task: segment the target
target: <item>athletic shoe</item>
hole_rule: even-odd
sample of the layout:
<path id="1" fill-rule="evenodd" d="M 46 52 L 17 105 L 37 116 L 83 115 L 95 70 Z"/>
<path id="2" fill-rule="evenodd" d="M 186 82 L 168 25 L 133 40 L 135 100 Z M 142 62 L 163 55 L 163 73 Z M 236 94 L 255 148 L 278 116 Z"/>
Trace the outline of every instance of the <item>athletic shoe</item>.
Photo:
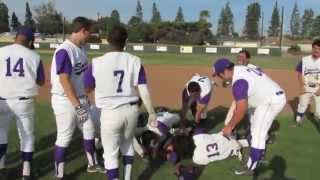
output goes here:
<path id="1" fill-rule="evenodd" d="M 254 175 L 254 171 L 253 170 L 249 170 L 247 167 L 243 167 L 241 168 L 240 168 L 234 171 L 234 174 L 238 176 L 253 176 Z"/>
<path id="2" fill-rule="evenodd" d="M 106 169 L 102 167 L 99 165 L 95 165 L 91 166 L 88 166 L 87 168 L 87 172 L 90 173 L 97 173 L 95 172 L 102 173 L 106 173 Z"/>

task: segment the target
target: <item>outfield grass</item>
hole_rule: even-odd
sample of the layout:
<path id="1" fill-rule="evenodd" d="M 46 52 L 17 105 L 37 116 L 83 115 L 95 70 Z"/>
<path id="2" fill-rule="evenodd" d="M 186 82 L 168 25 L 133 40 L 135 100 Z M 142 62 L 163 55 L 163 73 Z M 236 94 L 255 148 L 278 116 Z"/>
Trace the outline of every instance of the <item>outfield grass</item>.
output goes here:
<path id="1" fill-rule="evenodd" d="M 251 179 L 278 180 L 315 180 L 319 179 L 319 167 L 320 157 L 319 153 L 320 145 L 320 134 L 319 123 L 317 123 L 318 130 L 311 121 L 306 121 L 302 128 L 290 128 L 289 125 L 292 121 L 292 117 L 284 116 L 278 118 L 280 125 L 280 129 L 278 133 L 277 139 L 275 144 L 269 146 L 266 159 L 270 162 L 264 164 L 260 169 L 258 178 L 240 177 L 233 176 L 230 170 L 240 165 L 239 161 L 234 159 L 230 159 L 208 165 L 203 171 L 200 180 L 206 180 L 218 179 L 225 180 L 247 180 Z M 36 103 L 36 127 L 35 131 L 36 137 L 36 150 L 34 158 L 34 166 L 33 171 L 36 179 L 42 180 L 53 179 L 53 146 L 55 139 L 55 124 L 52 112 L 49 104 L 45 103 Z M 66 175 L 67 180 L 77 179 L 78 180 L 96 180 L 105 179 L 105 176 L 100 174 L 88 174 L 85 172 L 86 166 L 86 161 L 82 146 L 80 133 L 78 131 L 74 134 L 74 138 L 67 154 Z M 8 156 L 7 160 L 9 177 L 10 180 L 18 179 L 20 172 L 20 157 L 18 135 L 13 125 L 10 131 Z M 155 180 L 172 180 L 176 179 L 173 175 L 174 170 L 172 165 L 165 163 L 157 169 L 156 167 L 150 179 Z M 210 120 L 216 124 L 212 131 L 217 131 L 222 127 L 222 123 L 217 123 L 223 118 L 224 114 L 219 110 L 215 110 L 210 115 Z M 133 174 L 135 180 L 142 173 L 148 165 L 137 157 L 134 166 Z M 189 159 L 184 162 L 190 162 Z"/>
<path id="2" fill-rule="evenodd" d="M 213 61 L 221 57 L 227 57 L 234 61 L 236 57 L 232 55 L 224 56 L 213 55 L 203 54 L 181 54 L 159 53 L 133 53 L 137 55 L 142 59 L 144 64 L 148 64 L 163 65 L 161 64 L 170 65 L 199 65 L 212 66 Z M 298 62 L 299 59 L 300 58 L 288 55 L 285 55 L 281 57 L 263 56 L 256 56 L 252 58 L 252 63 L 257 65 L 262 68 L 277 69 L 289 69 L 293 70 Z M 38 52 L 40 52 L 42 59 L 46 62 L 51 62 L 53 51 L 42 50 Z M 90 51 L 88 55 L 90 59 L 99 56 L 103 54 L 100 52 L 94 52 Z"/>

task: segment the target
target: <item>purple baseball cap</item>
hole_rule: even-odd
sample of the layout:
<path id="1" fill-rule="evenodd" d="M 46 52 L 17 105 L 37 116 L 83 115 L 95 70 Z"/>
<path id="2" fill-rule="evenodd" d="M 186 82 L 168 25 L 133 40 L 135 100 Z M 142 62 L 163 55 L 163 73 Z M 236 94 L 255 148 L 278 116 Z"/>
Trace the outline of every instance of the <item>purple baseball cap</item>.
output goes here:
<path id="1" fill-rule="evenodd" d="M 33 29 L 29 27 L 25 26 L 21 26 L 17 31 L 17 32 L 16 36 L 20 36 L 19 35 L 26 37 L 28 41 L 34 41 L 35 38 Z M 33 43 L 31 49 L 34 49 L 34 46 Z"/>
<path id="2" fill-rule="evenodd" d="M 225 69 L 229 68 L 230 66 L 234 65 L 229 59 L 225 58 L 221 58 L 219 59 L 215 62 L 213 66 L 213 70 L 214 74 L 216 74 L 223 73 Z"/>

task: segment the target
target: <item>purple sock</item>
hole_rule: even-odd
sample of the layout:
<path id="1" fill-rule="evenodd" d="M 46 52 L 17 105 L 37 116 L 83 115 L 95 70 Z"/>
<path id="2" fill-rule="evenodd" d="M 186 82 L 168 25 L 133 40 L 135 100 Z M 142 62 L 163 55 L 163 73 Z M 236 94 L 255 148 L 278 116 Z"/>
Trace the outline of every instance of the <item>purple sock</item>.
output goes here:
<path id="1" fill-rule="evenodd" d="M 120 178 L 119 177 L 119 172 L 118 168 L 114 169 L 107 169 L 107 174 L 106 172 L 108 179 L 108 180 L 112 180 Z"/>
<path id="2" fill-rule="evenodd" d="M 31 162 L 32 161 L 33 153 L 34 152 L 22 152 L 22 160 L 25 161 Z"/>
<path id="3" fill-rule="evenodd" d="M 56 145 L 54 149 L 54 157 L 55 163 L 60 164 L 58 163 L 64 162 L 65 147 L 64 149 L 64 147 L 60 147 Z"/>
<path id="4" fill-rule="evenodd" d="M 300 118 L 304 117 L 304 113 L 301 113 L 297 112 L 297 116 L 302 117 Z"/>
<path id="5" fill-rule="evenodd" d="M 94 139 L 89 140 L 85 140 L 84 138 L 83 145 L 84 143 L 84 148 L 87 154 L 91 155 L 90 156 L 89 158 L 90 159 L 89 162 L 90 165 L 92 163 L 92 165 L 96 164 L 94 156 L 95 152 L 95 143 Z M 92 161 L 91 163 L 91 160 L 92 160 Z"/>
<path id="6" fill-rule="evenodd" d="M 125 165 L 129 164 L 133 164 L 134 160 L 134 157 L 132 156 L 123 156 L 123 164 Z"/>
<path id="7" fill-rule="evenodd" d="M 248 168 L 252 170 L 255 169 L 258 163 L 261 159 L 265 151 L 264 149 L 260 149 L 252 148 L 251 146 L 250 155 L 250 156 L 248 164 L 247 163 Z"/>
<path id="8" fill-rule="evenodd" d="M 0 144 L 0 159 L 6 154 L 7 148 L 7 144 Z"/>

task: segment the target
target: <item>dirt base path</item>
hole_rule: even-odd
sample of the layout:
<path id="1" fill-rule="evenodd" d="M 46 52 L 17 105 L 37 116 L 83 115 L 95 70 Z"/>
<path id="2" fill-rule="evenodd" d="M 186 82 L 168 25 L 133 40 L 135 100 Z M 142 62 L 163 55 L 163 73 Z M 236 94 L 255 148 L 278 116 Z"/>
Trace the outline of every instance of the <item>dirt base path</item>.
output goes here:
<path id="1" fill-rule="evenodd" d="M 186 82 L 190 79 L 193 74 L 198 73 L 198 74 L 210 76 L 210 67 L 200 66 L 194 66 L 152 65 L 147 65 L 146 67 L 147 77 L 150 87 L 152 94 L 153 101 L 156 106 L 166 106 L 172 108 L 179 108 L 181 105 L 181 92 L 184 87 Z M 298 83 L 296 74 L 294 71 L 284 70 L 264 70 L 269 75 L 284 88 L 287 94 L 288 102 L 292 102 L 298 94 Z M 223 106 L 227 107 L 231 104 L 232 98 L 230 89 L 219 87 L 215 87 L 214 93 L 210 102 L 209 109 L 212 109 L 219 106 Z M 50 82 L 48 78 L 46 85 L 40 89 L 40 93 L 39 100 L 50 101 Z M 50 65 L 46 65 L 46 73 L 47 77 L 50 77 L 49 73 Z M 292 112 L 292 108 L 288 105 L 283 112 Z"/>

